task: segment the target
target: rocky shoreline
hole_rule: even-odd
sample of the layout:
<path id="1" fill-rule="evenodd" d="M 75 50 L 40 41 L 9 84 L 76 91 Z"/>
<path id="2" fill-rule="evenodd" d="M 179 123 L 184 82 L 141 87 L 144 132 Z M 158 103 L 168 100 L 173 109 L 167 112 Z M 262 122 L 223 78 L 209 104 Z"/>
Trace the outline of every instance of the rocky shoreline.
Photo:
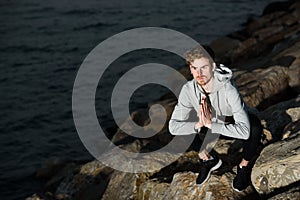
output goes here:
<path id="1" fill-rule="evenodd" d="M 238 141 L 226 138 L 220 139 L 215 147 L 216 151 L 224 161 L 223 166 L 202 186 L 196 186 L 195 181 L 197 176 L 198 156 L 193 146 L 174 163 L 155 172 L 134 174 L 117 171 L 105 166 L 96 160 L 86 163 L 64 162 L 52 163 L 37 171 L 35 178 L 47 180 L 42 193 L 33 195 L 26 200 L 83 199 L 89 200 L 100 199 L 140 199 L 144 200 L 171 199 L 202 199 L 206 200 L 219 199 L 300 199 L 300 77 L 300 2 L 294 1 L 273 3 L 266 7 L 263 15 L 257 19 L 249 19 L 244 29 L 230 34 L 214 41 L 209 45 L 215 52 L 216 61 L 230 66 L 234 73 L 234 78 L 246 103 L 250 106 L 257 108 L 259 117 L 264 128 L 264 137 L 262 141 L 261 149 L 257 150 L 258 156 L 251 175 L 252 185 L 243 192 L 238 193 L 231 189 L 231 182 L 236 172 L 236 166 L 241 156 L 239 150 L 241 146 Z M 162 131 L 150 139 L 133 139 L 119 129 L 111 140 L 123 148 L 133 152 L 139 152 L 158 148 L 168 143 L 173 137 L 168 132 L 166 125 Z M 165 107 L 169 117 L 178 100 L 171 95 L 167 94 L 157 102 Z M 148 124 L 148 110 L 140 110 L 132 113 L 132 118 L 139 124 Z M 158 153 L 150 163 L 154 166 L 163 165 L 165 158 L 175 156 L 167 153 Z M 180 70 L 187 78 L 191 78 L 187 68 Z"/>

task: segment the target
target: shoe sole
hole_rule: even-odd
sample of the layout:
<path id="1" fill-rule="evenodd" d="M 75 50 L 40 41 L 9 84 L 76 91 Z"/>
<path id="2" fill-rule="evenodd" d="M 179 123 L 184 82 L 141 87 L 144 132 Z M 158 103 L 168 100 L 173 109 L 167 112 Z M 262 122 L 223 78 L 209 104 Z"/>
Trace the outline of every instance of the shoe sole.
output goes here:
<path id="1" fill-rule="evenodd" d="M 219 161 L 215 166 L 211 168 L 206 178 L 201 184 L 196 184 L 200 186 L 201 186 L 209 179 L 211 172 L 216 170 L 222 165 L 222 161 L 220 158 Z"/>
<path id="2" fill-rule="evenodd" d="M 233 182 L 231 182 L 231 186 L 233 190 L 237 192 L 242 193 L 246 188 L 243 190 L 239 190 L 235 188 L 234 189 Z"/>

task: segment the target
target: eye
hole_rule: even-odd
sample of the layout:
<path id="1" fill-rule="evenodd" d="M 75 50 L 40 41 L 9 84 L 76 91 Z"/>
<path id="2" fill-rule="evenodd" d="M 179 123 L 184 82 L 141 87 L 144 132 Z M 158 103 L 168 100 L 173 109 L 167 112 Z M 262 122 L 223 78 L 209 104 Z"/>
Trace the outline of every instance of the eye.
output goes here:
<path id="1" fill-rule="evenodd" d="M 208 69 L 208 65 L 206 65 L 201 68 L 204 70 Z"/>
<path id="2" fill-rule="evenodd" d="M 192 65 L 191 64 L 191 68 L 194 70 L 198 70 L 196 69 L 198 68 Z"/>

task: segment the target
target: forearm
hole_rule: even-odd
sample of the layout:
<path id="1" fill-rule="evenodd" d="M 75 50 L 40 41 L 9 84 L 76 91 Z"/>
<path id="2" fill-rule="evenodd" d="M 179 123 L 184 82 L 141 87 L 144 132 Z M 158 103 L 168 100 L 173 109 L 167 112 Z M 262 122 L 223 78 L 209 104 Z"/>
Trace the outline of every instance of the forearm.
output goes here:
<path id="1" fill-rule="evenodd" d="M 169 122 L 169 130 L 172 135 L 188 135 L 197 133 L 197 131 L 195 129 L 195 125 L 197 122 L 180 121 L 173 119 L 172 118 Z"/>
<path id="2" fill-rule="evenodd" d="M 212 133 L 215 133 L 230 137 L 240 139 L 248 139 L 250 135 L 250 125 L 244 122 L 239 122 L 232 124 L 228 124 L 213 122 L 211 126 Z"/>

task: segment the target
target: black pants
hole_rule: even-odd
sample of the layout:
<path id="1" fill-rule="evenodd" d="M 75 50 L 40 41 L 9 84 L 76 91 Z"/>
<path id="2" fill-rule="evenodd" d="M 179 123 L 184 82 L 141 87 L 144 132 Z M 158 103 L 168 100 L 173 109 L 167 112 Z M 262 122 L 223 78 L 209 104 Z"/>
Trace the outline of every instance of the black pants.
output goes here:
<path id="1" fill-rule="evenodd" d="M 261 138 L 263 130 L 262 126 L 259 119 L 258 119 L 256 115 L 252 114 L 249 114 L 250 126 L 250 137 L 244 142 L 243 146 L 243 150 L 242 154 L 244 159 L 248 161 L 252 159 L 255 155 L 258 152 L 256 152 L 260 143 Z"/>
<path id="2" fill-rule="evenodd" d="M 250 128 L 250 135 L 248 139 L 244 141 L 243 145 L 243 149 L 242 156 L 245 160 L 249 161 L 254 157 L 257 152 L 258 147 L 260 143 L 261 138 L 263 129 L 259 119 L 258 119 L 256 115 L 252 114 L 249 114 Z M 208 129 L 201 129 L 201 131 L 199 135 L 200 136 L 200 140 L 204 141 L 203 142 L 200 148 L 200 151 L 204 150 L 204 149 L 210 152 L 217 141 L 220 135 L 218 134 L 212 134 L 210 130 Z M 234 123 L 233 117 L 230 121 L 232 123 Z M 201 140 L 201 135 L 202 136 L 205 136 L 204 140 L 203 138 Z"/>

